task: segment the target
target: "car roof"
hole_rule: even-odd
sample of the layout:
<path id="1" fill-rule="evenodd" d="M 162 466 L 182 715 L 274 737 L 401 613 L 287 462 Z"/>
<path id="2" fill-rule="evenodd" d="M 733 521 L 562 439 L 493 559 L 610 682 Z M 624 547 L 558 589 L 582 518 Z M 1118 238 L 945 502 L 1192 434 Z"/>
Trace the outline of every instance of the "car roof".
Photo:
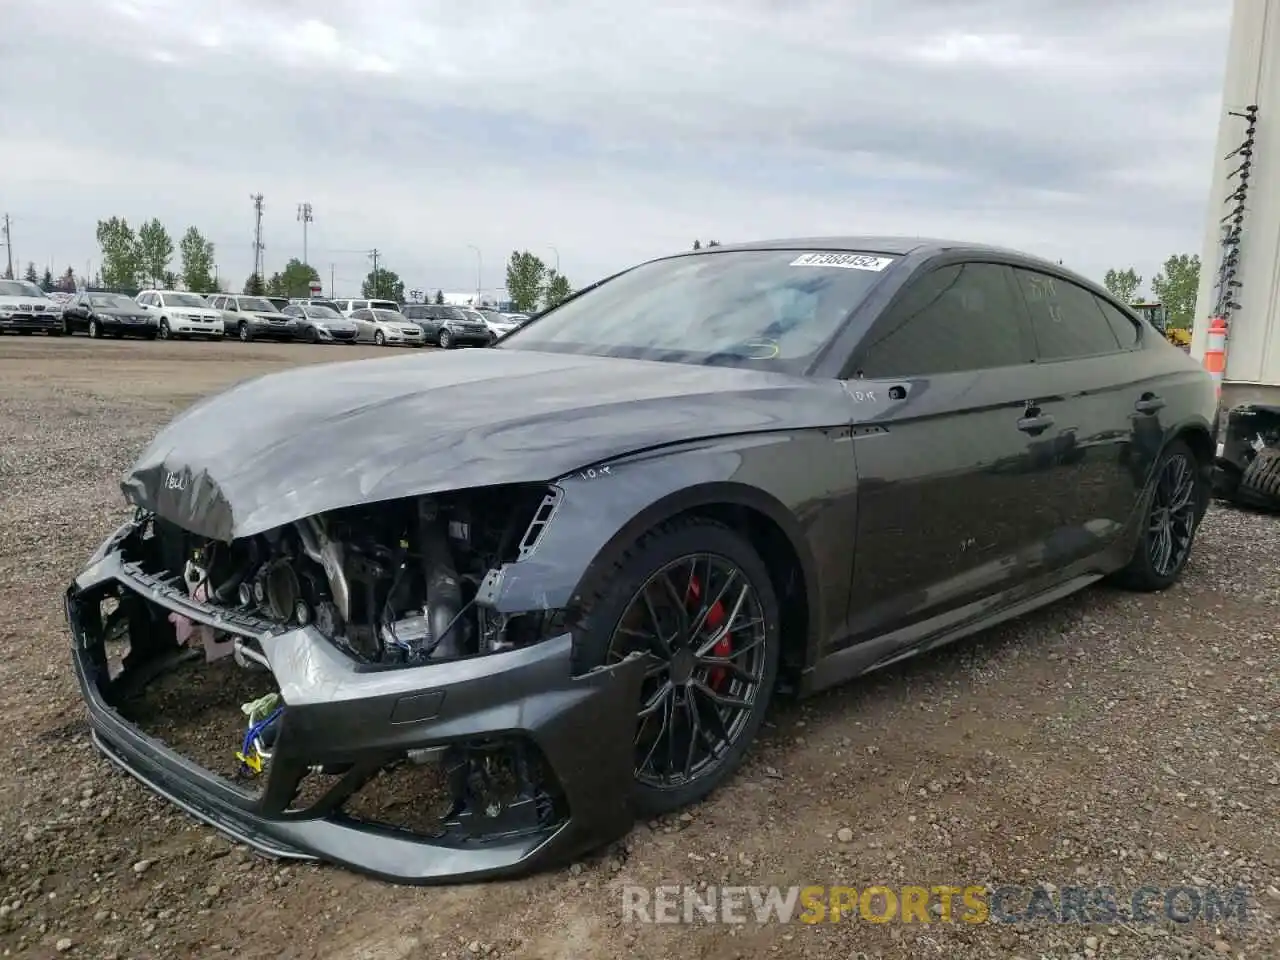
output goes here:
<path id="1" fill-rule="evenodd" d="M 886 235 L 847 235 L 835 236 L 771 239 L 735 244 L 725 244 L 684 251 L 662 259 L 687 256 L 714 255 L 721 252 L 760 250 L 838 252 L 878 254 L 911 258 L 916 263 L 944 254 L 972 255 L 976 257 L 990 256 L 1001 260 L 1044 269 L 1086 284 L 1095 291 L 1103 289 L 1099 284 L 1063 265 L 1021 250 L 977 242 L 925 237 Z"/>

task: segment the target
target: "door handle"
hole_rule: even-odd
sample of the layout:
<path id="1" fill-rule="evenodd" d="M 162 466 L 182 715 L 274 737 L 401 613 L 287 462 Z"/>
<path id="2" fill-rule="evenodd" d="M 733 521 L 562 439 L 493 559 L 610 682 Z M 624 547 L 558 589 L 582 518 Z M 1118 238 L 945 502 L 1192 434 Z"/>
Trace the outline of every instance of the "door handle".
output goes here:
<path id="1" fill-rule="evenodd" d="M 1155 413 L 1162 409 L 1166 404 L 1159 396 L 1149 393 L 1145 393 L 1135 404 L 1135 409 L 1138 413 L 1145 414 Z"/>
<path id="2" fill-rule="evenodd" d="M 1027 411 L 1029 415 L 1025 416 L 1017 421 L 1017 427 L 1020 431 L 1035 436 L 1042 433 L 1054 424 L 1055 420 L 1053 416 L 1036 412 Z"/>

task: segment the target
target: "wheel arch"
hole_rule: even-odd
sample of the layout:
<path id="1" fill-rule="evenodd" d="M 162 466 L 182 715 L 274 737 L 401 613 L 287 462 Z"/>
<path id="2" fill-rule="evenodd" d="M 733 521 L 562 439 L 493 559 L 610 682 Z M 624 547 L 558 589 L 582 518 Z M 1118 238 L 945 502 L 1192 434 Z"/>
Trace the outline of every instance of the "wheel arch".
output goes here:
<path id="1" fill-rule="evenodd" d="M 817 650 L 819 613 L 821 609 L 820 580 L 812 553 L 793 513 L 779 500 L 766 490 L 738 481 L 709 481 L 676 490 L 645 506 L 617 529 L 584 570 L 580 587 L 611 566 L 647 531 L 679 519 L 703 517 L 720 522 L 744 535 L 767 568 L 780 607 L 781 669 L 792 680 L 811 663 Z"/>

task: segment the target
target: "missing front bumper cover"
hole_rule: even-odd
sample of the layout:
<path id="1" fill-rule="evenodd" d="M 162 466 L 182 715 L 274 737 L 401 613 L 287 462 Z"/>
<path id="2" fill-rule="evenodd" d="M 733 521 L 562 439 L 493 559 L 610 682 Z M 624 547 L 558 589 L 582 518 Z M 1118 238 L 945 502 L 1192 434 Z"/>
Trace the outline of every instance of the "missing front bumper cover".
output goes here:
<path id="1" fill-rule="evenodd" d="M 563 634 L 533 646 L 484 657 L 392 671 L 364 672 L 307 627 L 262 638 L 285 706 L 260 793 L 255 795 L 153 739 L 123 718 L 115 705 L 116 686 L 129 671 L 112 680 L 107 664 L 97 603 L 105 593 L 123 590 L 161 608 L 173 609 L 182 601 L 132 572 L 116 553 L 99 558 L 68 591 L 66 608 L 74 639 L 74 665 L 87 704 L 94 741 L 108 758 L 194 816 L 270 856 L 330 861 L 395 882 L 452 882 L 522 874 L 560 863 L 621 836 L 630 827 L 631 743 L 643 664 L 638 658 L 575 678 L 571 671 L 572 638 Z M 433 833 L 418 826 L 419 802 L 404 796 L 366 807 L 393 778 L 426 775 L 410 761 L 424 752 L 441 751 L 449 801 Z M 164 653 L 155 642 L 134 647 L 139 664 Z M 503 803 L 487 800 L 504 776 L 510 789 Z M 187 603 L 179 612 L 212 625 L 209 615 Z M 262 637 L 261 624 L 242 623 L 231 629 Z M 404 703 L 425 699 L 435 706 L 406 712 Z"/>

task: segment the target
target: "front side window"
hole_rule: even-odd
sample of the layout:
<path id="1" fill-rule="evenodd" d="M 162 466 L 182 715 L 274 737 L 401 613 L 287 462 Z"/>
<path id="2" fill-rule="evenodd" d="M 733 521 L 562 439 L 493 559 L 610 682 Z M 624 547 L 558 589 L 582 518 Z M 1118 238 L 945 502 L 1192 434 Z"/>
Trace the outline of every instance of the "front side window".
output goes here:
<path id="1" fill-rule="evenodd" d="M 704 365 L 721 364 L 801 374 L 806 371 L 856 307 L 893 264 L 894 258 L 873 253 L 752 250 L 681 256 L 643 264 L 573 298 L 504 338 L 496 348 L 631 358 Z"/>
<path id="2" fill-rule="evenodd" d="M 939 267 L 908 283 L 873 326 L 859 349 L 859 375 L 870 378 L 927 376 L 1011 366 L 1029 362 L 1034 355 L 1005 265 L 982 263 L 965 263 Z"/>
<path id="3" fill-rule="evenodd" d="M 1017 284 L 1029 313 L 1040 359 L 1048 361 L 1086 357 L 1118 352 L 1120 346 L 1112 327 L 1091 292 L 1067 280 L 1024 268 L 1014 268 Z"/>

